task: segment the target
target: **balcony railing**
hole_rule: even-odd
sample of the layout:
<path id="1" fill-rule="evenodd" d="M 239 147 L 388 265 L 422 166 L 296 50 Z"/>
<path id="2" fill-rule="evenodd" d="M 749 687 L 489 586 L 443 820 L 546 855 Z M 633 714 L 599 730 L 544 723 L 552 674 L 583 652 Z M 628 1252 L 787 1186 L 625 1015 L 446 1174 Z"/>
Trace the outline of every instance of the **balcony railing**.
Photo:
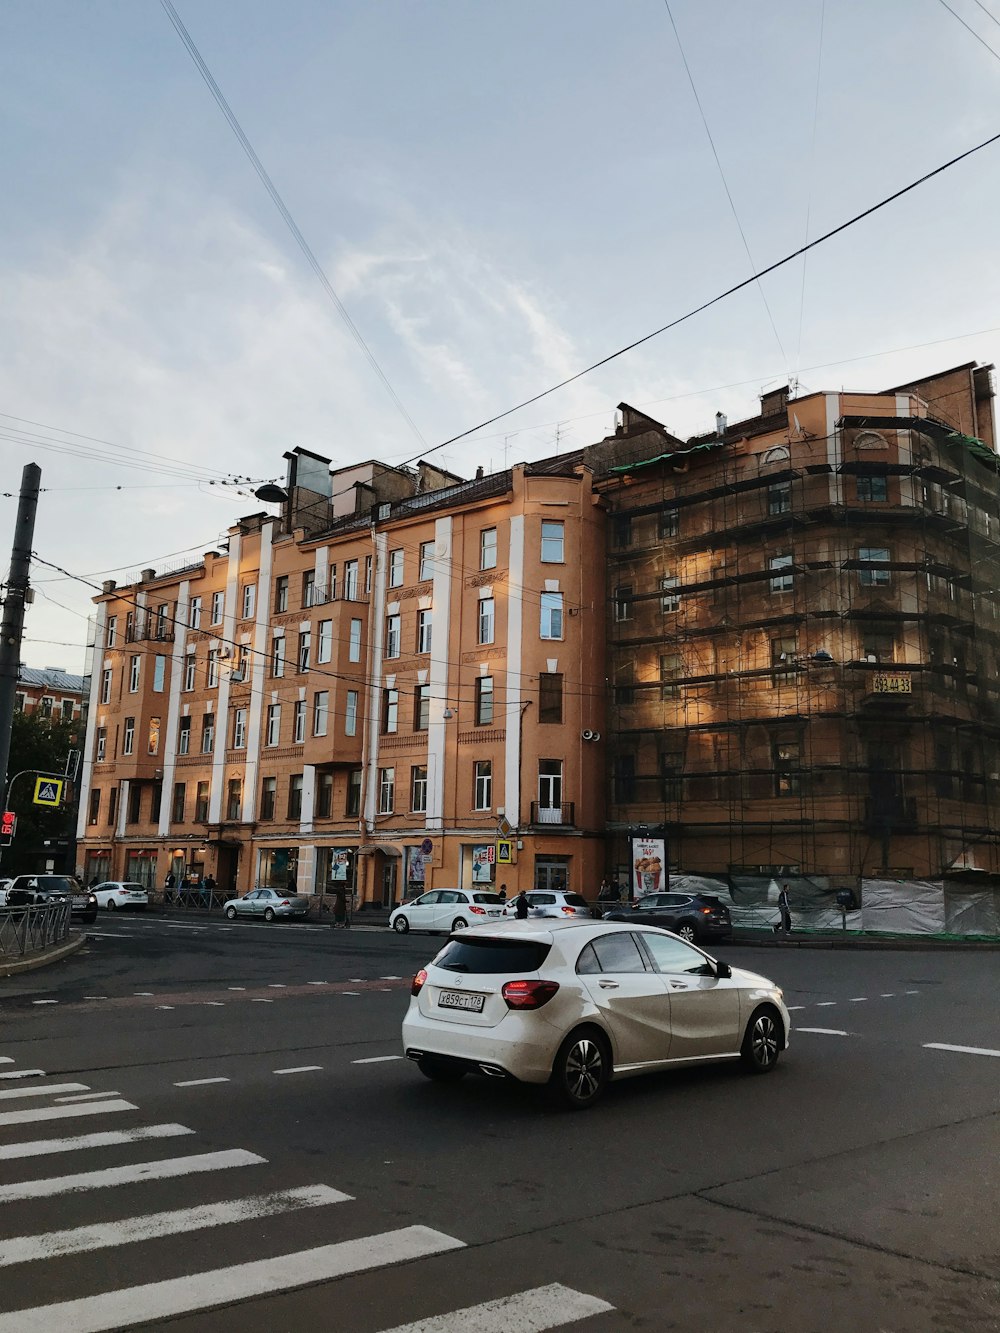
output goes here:
<path id="1" fill-rule="evenodd" d="M 565 827 L 570 827 L 574 825 L 574 802 L 564 802 L 553 804 L 544 804 L 532 801 L 531 806 L 531 812 L 530 821 L 532 825 L 545 825 Z"/>

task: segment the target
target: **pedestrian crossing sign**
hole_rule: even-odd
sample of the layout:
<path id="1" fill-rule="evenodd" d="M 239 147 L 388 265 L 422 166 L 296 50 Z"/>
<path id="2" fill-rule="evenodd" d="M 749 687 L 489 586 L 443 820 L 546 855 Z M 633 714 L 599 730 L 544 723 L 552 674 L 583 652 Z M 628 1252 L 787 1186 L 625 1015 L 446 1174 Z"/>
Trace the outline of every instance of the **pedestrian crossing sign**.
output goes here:
<path id="1" fill-rule="evenodd" d="M 35 804 L 53 807 L 58 807 L 62 802 L 64 781 L 58 778 L 42 777 L 36 777 L 33 800 Z"/>

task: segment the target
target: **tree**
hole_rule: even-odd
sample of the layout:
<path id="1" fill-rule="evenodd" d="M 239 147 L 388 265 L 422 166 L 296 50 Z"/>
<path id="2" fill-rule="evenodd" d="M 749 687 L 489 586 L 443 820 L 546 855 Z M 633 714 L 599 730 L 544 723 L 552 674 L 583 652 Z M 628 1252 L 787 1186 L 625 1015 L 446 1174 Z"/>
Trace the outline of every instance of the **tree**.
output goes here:
<path id="1" fill-rule="evenodd" d="M 64 789 L 64 804 L 57 809 L 33 804 L 34 778 L 27 775 L 18 779 L 13 788 L 8 806 L 17 813 L 17 829 L 13 844 L 2 853 L 2 872 L 5 876 L 39 871 L 45 858 L 52 857 L 58 870 L 64 867 L 67 846 L 71 846 L 73 809 L 67 802 L 69 791 Z M 30 714 L 19 712 L 14 714 L 11 738 L 8 781 L 18 773 L 31 770 L 58 774 L 64 772 L 68 750 L 76 748 L 81 722 L 41 716 L 37 711 Z"/>

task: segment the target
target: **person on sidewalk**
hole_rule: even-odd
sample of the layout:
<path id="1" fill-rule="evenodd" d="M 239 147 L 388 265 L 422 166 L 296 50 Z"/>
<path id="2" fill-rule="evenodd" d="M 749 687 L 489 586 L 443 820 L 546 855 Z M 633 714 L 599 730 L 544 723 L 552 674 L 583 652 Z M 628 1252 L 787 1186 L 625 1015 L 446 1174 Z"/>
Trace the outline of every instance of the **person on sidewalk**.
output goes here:
<path id="1" fill-rule="evenodd" d="M 784 883 L 778 897 L 778 904 L 780 915 L 780 927 L 776 929 L 776 934 L 779 928 L 782 934 L 787 934 L 791 933 L 790 897 L 787 883 Z"/>

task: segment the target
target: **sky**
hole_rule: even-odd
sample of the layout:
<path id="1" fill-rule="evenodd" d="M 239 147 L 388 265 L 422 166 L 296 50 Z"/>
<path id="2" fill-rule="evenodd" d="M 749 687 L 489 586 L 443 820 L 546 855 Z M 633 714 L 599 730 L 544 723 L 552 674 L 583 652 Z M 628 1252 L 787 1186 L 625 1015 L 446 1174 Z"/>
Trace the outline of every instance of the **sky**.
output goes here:
<path id="1" fill-rule="evenodd" d="M 34 563 L 22 661 L 82 671 L 94 583 L 179 566 L 214 546 L 236 518 L 262 509 L 252 486 L 284 474 L 283 452 L 300 445 L 343 465 L 370 458 L 397 464 L 425 455 L 464 477 L 580 447 L 609 433 L 620 400 L 640 407 L 682 437 L 756 413 L 759 392 L 793 380 L 800 390 L 878 390 L 958 363 L 1000 361 L 1000 144 L 991 146 L 785 268 L 584 378 L 454 445 L 430 450 L 676 318 L 999 130 L 1000 0 L 384 0 L 175 0 L 175 7 L 312 252 L 406 413 L 401 412 L 298 247 L 157 0 L 5 0 L 0 9 L 0 457 L 0 565 L 6 565 L 23 466 L 34 461 L 43 469 L 34 551 L 76 578 Z"/>

